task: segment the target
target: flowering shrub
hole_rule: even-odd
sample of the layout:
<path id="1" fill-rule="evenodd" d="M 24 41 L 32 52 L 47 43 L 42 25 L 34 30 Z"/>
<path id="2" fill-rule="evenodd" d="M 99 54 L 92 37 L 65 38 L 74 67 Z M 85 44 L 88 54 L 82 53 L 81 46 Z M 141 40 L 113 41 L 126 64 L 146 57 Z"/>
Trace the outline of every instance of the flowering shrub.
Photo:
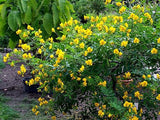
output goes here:
<path id="1" fill-rule="evenodd" d="M 39 106 L 35 106 L 32 110 L 37 116 L 39 114 L 38 107 L 45 107 L 48 114 L 52 115 L 52 119 L 56 119 L 55 110 L 58 110 L 65 113 L 73 109 L 78 109 L 79 103 L 84 102 L 86 103 L 83 110 L 79 111 L 82 117 L 87 116 L 91 119 L 95 118 L 98 119 L 123 119 L 136 120 L 144 118 L 147 119 L 157 118 L 159 112 L 160 90 L 159 83 L 160 75 L 155 71 L 159 68 L 160 50 L 159 51 L 160 43 L 160 36 L 158 36 L 158 31 L 152 25 L 154 21 L 152 19 L 151 14 L 146 11 L 145 8 L 138 5 L 131 8 L 133 9 L 128 9 L 123 5 L 119 3 L 114 3 L 118 9 L 119 7 L 119 12 L 114 15 L 104 16 L 83 16 L 87 23 L 82 25 L 79 21 L 71 19 L 67 22 L 63 23 L 62 22 L 58 28 L 63 33 L 62 37 L 59 37 L 55 40 L 58 42 L 53 42 L 53 38 L 49 38 L 45 41 L 41 35 L 41 30 L 33 31 L 31 26 L 28 26 L 26 30 L 23 31 L 19 30 L 17 32 L 23 40 L 19 40 L 19 46 L 23 49 L 21 50 L 14 49 L 13 53 L 9 54 L 4 57 L 4 62 L 9 61 L 11 55 L 15 55 L 20 58 L 30 66 L 33 79 L 25 83 L 29 85 L 40 84 L 38 91 L 44 94 L 50 94 L 50 98 L 38 98 Z M 26 71 L 25 65 L 22 65 L 18 74 L 23 76 Z M 9 63 L 13 66 L 16 62 L 16 60 Z M 105 4 L 109 4 L 111 2 L 107 0 Z M 53 28 L 51 32 L 56 32 Z M 36 54 L 40 54 L 39 59 Z M 156 73 L 156 78 L 152 75 Z"/>

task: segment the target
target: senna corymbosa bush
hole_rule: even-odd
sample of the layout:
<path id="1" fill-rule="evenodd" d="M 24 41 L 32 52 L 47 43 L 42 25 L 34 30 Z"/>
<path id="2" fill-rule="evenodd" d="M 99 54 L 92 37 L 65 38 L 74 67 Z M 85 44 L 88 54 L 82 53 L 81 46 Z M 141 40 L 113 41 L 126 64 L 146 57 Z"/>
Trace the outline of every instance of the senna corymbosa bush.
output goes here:
<path id="1" fill-rule="evenodd" d="M 41 107 L 45 108 L 45 114 L 50 114 L 52 119 L 56 119 L 56 115 L 55 111 L 61 112 L 65 114 L 78 110 L 78 114 L 80 114 L 82 119 L 88 118 L 91 119 L 116 119 L 127 120 L 150 119 L 157 118 L 160 113 L 159 109 L 160 107 L 160 89 L 159 85 L 160 75 L 156 70 L 159 68 L 160 52 L 160 37 L 156 28 L 153 27 L 153 20 L 150 13 L 143 7 L 139 5 L 136 5 L 129 9 L 121 3 L 112 3 L 118 10 L 118 12 L 112 15 L 106 15 L 94 16 L 88 15 L 83 17 L 88 22 L 82 25 L 79 21 L 72 18 L 67 22 L 61 23 L 57 29 L 62 31 L 63 35 L 55 40 L 58 42 L 54 42 L 53 38 L 43 39 L 42 32 L 39 28 L 36 32 L 29 24 L 26 30 L 17 30 L 17 33 L 21 38 L 18 46 L 22 48 L 21 50 L 14 49 L 12 53 L 8 54 L 3 58 L 4 62 L 9 62 L 10 66 L 15 66 L 18 61 L 10 61 L 10 56 L 15 56 L 25 62 L 17 73 L 20 75 L 25 76 L 27 65 L 31 68 L 30 70 L 33 77 L 30 81 L 26 82 L 29 86 L 36 84 L 40 84 L 38 91 L 43 93 L 43 97 L 38 98 L 39 104 L 31 109 L 36 115 L 40 114 L 44 111 L 39 111 Z M 111 2 L 107 0 L 105 4 L 109 4 Z M 55 32 L 54 27 L 51 32 Z M 48 93 L 50 97 L 45 97 Z M 41 55 L 38 58 L 36 54 Z"/>

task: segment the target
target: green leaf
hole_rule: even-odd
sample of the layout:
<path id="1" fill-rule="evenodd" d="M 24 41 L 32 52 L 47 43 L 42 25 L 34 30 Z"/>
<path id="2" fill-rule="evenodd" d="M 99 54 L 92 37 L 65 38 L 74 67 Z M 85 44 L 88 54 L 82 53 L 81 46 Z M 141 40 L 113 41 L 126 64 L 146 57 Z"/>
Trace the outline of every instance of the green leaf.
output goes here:
<path id="1" fill-rule="evenodd" d="M 6 24 L 6 21 L 1 18 L 0 19 L 0 36 L 2 36 L 6 33 L 5 32 L 4 28 Z"/>
<path id="2" fill-rule="evenodd" d="M 27 8 L 27 1 L 29 0 L 21 0 L 21 3 L 23 11 L 26 12 Z"/>
<path id="3" fill-rule="evenodd" d="M 12 31 L 16 31 L 18 27 L 17 20 L 18 15 L 18 11 L 11 11 L 8 16 L 8 24 Z"/>
<path id="4" fill-rule="evenodd" d="M 6 7 L 7 9 L 6 4 L 4 4 L 1 11 L 1 15 L 2 19 L 5 19 L 7 13 L 6 12 Z"/>
<path id="5" fill-rule="evenodd" d="M 53 23 L 55 29 L 58 25 L 59 23 L 59 11 L 55 2 L 52 4 L 52 9 L 53 19 Z"/>
<path id="6" fill-rule="evenodd" d="M 38 4 L 36 0 L 29 0 L 28 5 L 29 7 L 30 5 L 34 12 L 35 12 L 37 8 Z"/>
<path id="7" fill-rule="evenodd" d="M 52 30 L 53 23 L 52 25 L 53 22 L 52 19 L 52 15 L 50 13 L 46 13 L 44 16 L 43 21 L 43 26 L 47 33 L 50 34 L 52 33 L 51 29 Z"/>
<path id="8" fill-rule="evenodd" d="M 28 5 L 27 10 L 25 14 L 25 18 L 24 19 L 26 24 L 30 24 L 32 20 L 32 13 L 30 5 L 29 7 Z"/>
<path id="9" fill-rule="evenodd" d="M 16 42 L 11 39 L 9 41 L 9 47 L 12 49 L 14 49 L 17 44 L 17 42 Z"/>

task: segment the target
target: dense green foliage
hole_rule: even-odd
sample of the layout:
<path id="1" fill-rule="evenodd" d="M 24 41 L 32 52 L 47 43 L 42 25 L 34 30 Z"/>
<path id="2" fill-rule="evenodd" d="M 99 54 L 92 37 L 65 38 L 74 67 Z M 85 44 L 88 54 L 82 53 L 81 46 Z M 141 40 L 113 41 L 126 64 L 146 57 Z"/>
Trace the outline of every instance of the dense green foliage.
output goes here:
<path id="1" fill-rule="evenodd" d="M 27 24 L 29 24 L 33 26 L 35 28 L 41 28 L 43 32 L 43 35 L 46 36 L 51 35 L 51 28 L 55 28 L 58 27 L 61 22 L 64 22 L 70 19 L 71 15 L 71 11 L 72 13 L 74 11 L 72 5 L 69 1 L 65 0 L 13 0 L 7 0 L 6 2 L 1 5 L 1 9 L 0 26 L 0 34 L 2 35 L 6 35 L 10 37 L 10 42 L 9 44 L 11 48 L 15 47 L 15 41 L 17 44 L 18 38 L 15 33 L 16 30 L 25 28 Z"/>

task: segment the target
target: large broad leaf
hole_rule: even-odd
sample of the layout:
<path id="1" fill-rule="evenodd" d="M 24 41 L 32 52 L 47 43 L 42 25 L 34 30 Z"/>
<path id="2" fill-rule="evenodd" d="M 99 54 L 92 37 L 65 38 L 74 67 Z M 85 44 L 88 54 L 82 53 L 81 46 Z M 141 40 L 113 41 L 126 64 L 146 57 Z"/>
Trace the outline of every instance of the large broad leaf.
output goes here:
<path id="1" fill-rule="evenodd" d="M 29 0 L 28 5 L 31 6 L 31 7 L 33 10 L 34 13 L 37 9 L 38 4 L 36 0 Z"/>
<path id="2" fill-rule="evenodd" d="M 43 21 L 43 26 L 46 32 L 50 35 L 52 33 L 51 29 L 52 31 L 53 24 L 52 15 L 50 13 L 46 13 L 44 16 Z"/>
<path id="3" fill-rule="evenodd" d="M 4 28 L 6 24 L 6 21 L 1 18 L 0 19 L 0 36 L 2 36 L 6 33 L 5 32 Z"/>
<path id="4" fill-rule="evenodd" d="M 8 24 L 11 29 L 11 30 L 16 31 L 18 27 L 18 23 L 17 22 L 19 18 L 18 11 L 11 11 L 8 16 Z"/>
<path id="5" fill-rule="evenodd" d="M 6 4 L 4 4 L 1 11 L 1 15 L 2 19 L 5 19 L 7 13 L 6 12 L 6 7 L 7 9 Z"/>
<path id="6" fill-rule="evenodd" d="M 26 12 L 27 8 L 27 1 L 29 0 L 21 0 L 21 4 L 22 6 L 23 12 Z"/>
<path id="7" fill-rule="evenodd" d="M 55 1 L 52 5 L 52 9 L 53 19 L 53 23 L 55 29 L 58 25 L 60 21 L 59 20 L 59 12 L 56 4 Z"/>
<path id="8" fill-rule="evenodd" d="M 25 23 L 30 24 L 32 20 L 32 14 L 31 7 L 29 5 L 27 8 L 27 12 L 26 10 L 24 21 L 25 19 Z"/>

